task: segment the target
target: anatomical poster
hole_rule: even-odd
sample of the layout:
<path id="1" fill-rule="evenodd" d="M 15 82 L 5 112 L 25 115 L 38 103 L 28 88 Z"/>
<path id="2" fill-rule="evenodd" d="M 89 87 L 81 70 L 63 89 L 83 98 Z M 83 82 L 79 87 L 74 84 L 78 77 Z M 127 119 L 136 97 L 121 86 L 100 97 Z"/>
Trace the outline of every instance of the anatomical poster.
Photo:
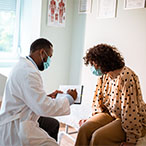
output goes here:
<path id="1" fill-rule="evenodd" d="M 48 0 L 48 17 L 47 22 L 48 26 L 63 27 L 65 27 L 66 11 L 66 1 L 68 0 Z"/>

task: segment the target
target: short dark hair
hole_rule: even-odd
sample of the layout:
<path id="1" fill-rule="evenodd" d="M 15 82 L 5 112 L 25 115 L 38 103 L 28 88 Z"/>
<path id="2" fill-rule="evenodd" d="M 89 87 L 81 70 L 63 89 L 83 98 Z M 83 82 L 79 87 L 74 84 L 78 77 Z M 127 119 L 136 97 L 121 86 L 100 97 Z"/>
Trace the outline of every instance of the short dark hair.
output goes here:
<path id="1" fill-rule="evenodd" d="M 85 65 L 88 65 L 90 63 L 92 65 L 93 60 L 101 69 L 101 70 L 103 73 L 116 70 L 116 69 L 120 69 L 125 66 L 125 62 L 124 59 L 119 52 L 116 47 L 105 44 L 99 44 L 95 46 L 94 47 L 87 50 L 86 55 L 87 56 L 83 57 Z"/>
<path id="2" fill-rule="evenodd" d="M 43 48 L 46 49 L 50 49 L 52 46 L 53 48 L 53 46 L 49 40 L 42 38 L 40 38 L 36 40 L 31 44 L 30 48 L 30 52 L 36 52 L 34 51 L 39 50 Z"/>

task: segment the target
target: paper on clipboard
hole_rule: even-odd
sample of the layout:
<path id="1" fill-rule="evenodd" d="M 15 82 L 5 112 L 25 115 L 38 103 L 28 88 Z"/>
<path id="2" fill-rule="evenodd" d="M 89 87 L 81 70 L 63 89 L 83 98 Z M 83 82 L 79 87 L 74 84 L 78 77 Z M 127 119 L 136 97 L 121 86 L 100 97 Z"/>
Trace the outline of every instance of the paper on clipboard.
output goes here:
<path id="1" fill-rule="evenodd" d="M 68 89 L 76 89 L 77 93 L 77 98 L 74 103 L 75 104 L 81 104 L 83 91 L 83 85 L 60 85 L 59 88 L 59 90 L 63 91 L 66 95 Z"/>

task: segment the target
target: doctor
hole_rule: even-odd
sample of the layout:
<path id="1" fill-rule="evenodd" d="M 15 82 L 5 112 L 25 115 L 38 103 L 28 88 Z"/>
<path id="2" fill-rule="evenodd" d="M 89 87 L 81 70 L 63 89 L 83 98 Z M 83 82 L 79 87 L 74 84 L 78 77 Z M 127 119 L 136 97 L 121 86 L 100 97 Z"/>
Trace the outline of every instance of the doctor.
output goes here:
<path id="1" fill-rule="evenodd" d="M 11 72 L 8 78 L 5 89 L 3 99 L 2 106 L 0 112 L 0 146 L 32 146 L 36 145 L 47 146 L 58 146 L 55 140 L 47 134 L 44 130 L 39 127 L 38 120 L 40 116 L 46 117 L 53 116 L 57 116 L 66 115 L 70 113 L 70 105 L 73 104 L 75 99 L 77 98 L 77 94 L 76 90 L 68 90 L 68 94 L 63 98 L 59 99 L 60 98 L 54 99 L 59 91 L 55 91 L 53 94 L 47 95 L 43 87 L 43 82 L 39 70 L 42 71 L 45 69 L 47 69 L 50 64 L 50 60 L 53 54 L 53 45 L 47 40 L 42 38 L 33 42 L 30 48 L 30 55 L 25 58 L 20 58 L 19 62 L 16 65 Z"/>

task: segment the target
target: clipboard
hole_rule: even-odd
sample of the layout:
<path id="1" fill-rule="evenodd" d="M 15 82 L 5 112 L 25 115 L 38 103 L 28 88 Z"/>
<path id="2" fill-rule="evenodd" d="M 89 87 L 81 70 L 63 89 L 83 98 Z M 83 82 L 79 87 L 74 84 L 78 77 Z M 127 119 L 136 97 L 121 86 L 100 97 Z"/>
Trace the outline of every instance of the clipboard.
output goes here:
<path id="1" fill-rule="evenodd" d="M 66 95 L 68 89 L 76 89 L 77 93 L 77 98 L 74 103 L 75 104 L 81 104 L 82 100 L 83 92 L 83 85 L 60 85 L 59 88 L 59 90 L 63 91 Z M 62 96 L 63 96 L 63 95 L 62 94 Z"/>

